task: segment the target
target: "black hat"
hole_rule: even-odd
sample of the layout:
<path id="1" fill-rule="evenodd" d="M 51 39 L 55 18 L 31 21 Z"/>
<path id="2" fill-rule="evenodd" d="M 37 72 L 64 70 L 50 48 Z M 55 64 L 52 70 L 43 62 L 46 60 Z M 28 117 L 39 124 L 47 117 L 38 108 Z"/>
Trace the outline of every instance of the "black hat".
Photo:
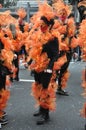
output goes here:
<path id="1" fill-rule="evenodd" d="M 49 27 L 51 24 L 51 29 L 54 24 L 54 19 L 52 19 L 48 20 L 45 16 L 42 16 L 40 19 L 44 21 L 44 23 L 48 25 Z"/>

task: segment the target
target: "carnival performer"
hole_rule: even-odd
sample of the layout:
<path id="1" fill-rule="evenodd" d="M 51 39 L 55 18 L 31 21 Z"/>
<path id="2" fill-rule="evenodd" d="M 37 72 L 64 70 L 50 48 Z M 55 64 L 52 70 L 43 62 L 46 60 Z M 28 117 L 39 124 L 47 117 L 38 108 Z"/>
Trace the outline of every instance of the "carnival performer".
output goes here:
<path id="1" fill-rule="evenodd" d="M 8 83 L 9 85 L 11 84 L 10 80 L 10 76 L 8 79 L 7 76 L 8 75 L 9 75 L 13 73 L 13 64 L 12 62 L 14 57 L 14 53 L 13 52 L 17 50 L 17 49 L 21 47 L 19 43 L 18 45 L 18 42 L 19 40 L 15 42 L 15 34 L 14 36 L 15 29 L 12 33 L 11 27 L 10 29 L 10 24 L 17 24 L 17 20 L 11 16 L 9 11 L 5 11 L 7 12 L 3 12 L 1 16 L 0 14 L 0 26 L 1 24 L 0 29 L 0 122 L 1 126 L 7 124 L 8 122 L 7 118 L 5 117 L 6 113 L 5 111 L 4 111 L 7 105 L 7 102 L 10 96 L 10 90 L 8 89 L 7 88 Z M 17 35 L 19 35 L 18 33 Z"/>
<path id="2" fill-rule="evenodd" d="M 17 81 L 19 81 L 19 60 L 18 53 L 15 49 L 14 51 L 13 49 L 14 57 L 12 62 L 15 69 L 14 68 L 13 74 L 10 75 L 10 79 L 12 83 L 14 79 Z M 16 40 L 17 36 L 16 35 L 16 28 L 14 24 L 10 24 L 9 27 L 10 30 L 12 34 L 14 40 Z M 15 75 L 15 76 L 14 77 L 14 75 Z"/>
<path id="3" fill-rule="evenodd" d="M 7 124 L 8 123 L 7 116 L 6 117 L 7 113 L 4 111 L 7 105 L 7 102 L 10 96 L 10 92 L 7 88 L 6 90 L 7 82 L 7 76 L 12 74 L 12 68 L 11 68 L 12 66 L 13 54 L 11 50 L 11 44 L 9 48 L 8 46 L 9 46 L 7 42 L 8 41 L 7 34 L 4 33 L 1 27 L 0 34 L 0 124 L 3 125 Z M 9 83 L 11 82 L 9 81 L 8 81 Z"/>
<path id="4" fill-rule="evenodd" d="M 0 102 L 0 121 L 1 125 L 4 125 L 8 123 L 8 121 L 6 117 L 7 114 L 4 110 L 4 108 L 6 104 L 9 97 L 9 92 L 10 91 L 6 90 L 6 79 L 7 75 L 10 75 L 11 73 L 9 69 L 5 66 L 3 64 L 4 61 L 1 60 L 1 53 L 0 55 L 0 97 L 1 95 Z M 0 39 L 0 50 L 1 52 L 3 48 L 4 50 L 4 47 L 2 42 Z"/>
<path id="5" fill-rule="evenodd" d="M 23 35 L 24 31 L 24 27 L 25 23 L 23 20 L 26 15 L 26 12 L 24 8 L 21 8 L 17 10 L 17 13 L 19 17 L 18 21 L 17 25 L 18 24 L 16 28 L 16 24 L 10 24 L 10 29 L 12 33 L 14 36 L 12 40 L 14 44 L 15 48 L 13 51 L 14 55 L 13 63 L 14 67 L 14 72 L 12 76 L 11 74 L 11 78 L 10 78 L 13 83 L 13 80 L 19 81 L 19 63 L 21 56 L 22 52 L 21 54 L 22 48 L 24 48 L 24 50 L 26 53 L 24 45 L 23 36 L 25 37 L 24 33 Z M 22 12 L 24 13 L 21 13 Z"/>
<path id="6" fill-rule="evenodd" d="M 60 23 L 60 27 L 59 31 L 62 37 L 62 39 L 61 39 L 63 43 L 67 45 L 67 47 L 63 50 L 62 48 L 59 53 L 59 57 L 62 57 L 65 53 L 66 55 L 67 61 L 63 64 L 57 73 L 58 85 L 57 94 L 68 96 L 68 93 L 64 90 L 63 90 L 66 86 L 68 80 L 69 74 L 68 69 L 72 56 L 71 40 L 75 34 L 75 26 L 74 17 L 68 5 L 64 4 L 64 2 L 60 1 L 55 3 L 54 2 L 53 7 L 54 8 L 56 15 L 57 19 Z M 62 27 L 62 31 L 61 29 Z"/>
<path id="7" fill-rule="evenodd" d="M 79 46 L 80 44 L 82 54 L 81 55 L 82 60 L 86 63 L 86 19 L 83 19 L 81 23 L 80 23 L 79 36 L 78 34 L 79 42 Z M 83 89 L 83 91 L 81 95 L 86 99 L 86 65 L 85 65 L 83 70 L 82 71 L 82 81 L 81 85 Z M 85 119 L 86 119 L 86 101 L 85 101 L 81 110 L 80 111 L 81 116 Z M 85 130 L 86 130 L 86 121 L 85 123 Z"/>
<path id="8" fill-rule="evenodd" d="M 52 30 L 52 28 L 54 24 L 54 13 L 52 7 L 45 2 L 43 4 L 39 5 L 39 9 L 37 13 L 32 17 L 31 21 L 33 24 L 32 28 L 29 33 L 28 44 L 26 45 L 28 49 L 27 49 L 29 53 L 29 58 L 27 59 L 32 59 L 27 62 L 31 64 L 29 67 L 31 70 L 34 70 L 34 75 L 35 83 L 32 84 L 32 94 L 36 100 L 37 102 L 37 106 L 39 106 L 39 110 L 35 113 L 34 112 L 34 116 L 40 116 L 40 118 L 37 122 L 37 125 L 40 125 L 46 123 L 48 120 L 49 122 L 49 111 L 54 110 L 55 110 L 56 106 L 55 104 L 56 96 L 57 85 L 55 81 L 56 75 L 55 76 L 55 71 L 53 70 L 54 62 L 58 60 L 59 45 L 57 32 L 54 32 L 54 30 Z M 35 20 L 34 22 L 34 18 L 36 18 Z"/>

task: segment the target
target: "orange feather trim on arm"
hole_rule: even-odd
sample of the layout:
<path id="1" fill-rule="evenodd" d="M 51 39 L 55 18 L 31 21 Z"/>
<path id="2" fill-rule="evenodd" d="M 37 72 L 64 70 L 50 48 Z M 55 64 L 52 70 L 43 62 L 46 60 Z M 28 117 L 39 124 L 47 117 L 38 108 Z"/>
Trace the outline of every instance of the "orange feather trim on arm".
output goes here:
<path id="1" fill-rule="evenodd" d="M 9 50 L 7 51 L 14 50 L 14 47 L 12 43 L 12 39 L 11 41 L 9 37 L 6 37 L 8 38 L 2 37 L 1 40 L 4 45 L 4 49 Z"/>
<path id="2" fill-rule="evenodd" d="M 8 51 L 4 49 L 1 51 L 1 57 L 2 61 L 4 61 L 3 65 L 10 69 L 12 68 L 12 63 L 14 55 L 12 51 Z"/>
<path id="3" fill-rule="evenodd" d="M 73 37 L 71 40 L 71 45 L 70 45 L 72 49 L 77 47 L 78 46 L 80 42 L 78 38 Z"/>
<path id="4" fill-rule="evenodd" d="M 54 61 L 54 65 L 53 70 L 60 70 L 61 66 L 67 61 L 66 55 L 63 56 L 59 58 L 58 59 L 55 63 Z"/>
<path id="5" fill-rule="evenodd" d="M 41 56 L 37 57 L 35 61 L 30 65 L 30 69 L 35 70 L 38 72 L 40 72 L 44 70 L 47 66 L 49 62 L 49 60 L 46 53 L 42 53 L 44 54 L 41 54 Z"/>

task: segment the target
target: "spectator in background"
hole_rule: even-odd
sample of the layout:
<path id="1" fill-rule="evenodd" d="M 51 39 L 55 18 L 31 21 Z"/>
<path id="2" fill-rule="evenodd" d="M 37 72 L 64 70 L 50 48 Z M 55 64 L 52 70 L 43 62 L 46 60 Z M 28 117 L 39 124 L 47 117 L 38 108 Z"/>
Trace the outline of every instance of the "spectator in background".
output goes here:
<path id="1" fill-rule="evenodd" d="M 85 0 L 81 0 L 78 4 L 78 8 L 80 15 L 80 22 L 82 22 L 82 20 L 86 18 L 86 1 Z"/>
<path id="2" fill-rule="evenodd" d="M 27 51 L 26 53 L 25 45 L 23 45 L 20 50 L 19 53 L 19 54 L 23 61 L 25 61 L 27 56 Z M 22 31 L 23 34 L 25 31 L 24 26 L 25 28 L 25 22 L 23 18 L 19 17 L 19 21 L 18 19 L 20 31 Z M 29 27 L 28 30 L 29 32 Z"/>
<path id="3" fill-rule="evenodd" d="M 2 8 L 2 4 L 0 4 L 0 8 Z"/>

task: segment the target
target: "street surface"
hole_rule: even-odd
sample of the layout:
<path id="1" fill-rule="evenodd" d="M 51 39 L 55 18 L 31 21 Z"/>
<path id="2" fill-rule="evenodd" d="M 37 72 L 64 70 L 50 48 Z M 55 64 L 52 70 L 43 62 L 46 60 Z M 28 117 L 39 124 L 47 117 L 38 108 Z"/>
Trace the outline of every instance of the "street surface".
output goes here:
<path id="1" fill-rule="evenodd" d="M 81 77 L 82 69 L 84 69 L 86 63 L 81 61 L 82 62 L 79 62 L 71 63 L 69 67 L 70 75 L 67 86 L 66 91 L 68 91 L 69 95 L 70 96 L 65 96 L 57 95 L 57 101 L 56 99 L 57 107 L 55 112 L 50 112 L 50 122 L 49 122 L 46 124 L 38 126 L 36 125 L 37 117 L 33 117 L 33 114 L 35 111 L 36 110 L 34 106 L 35 104 L 34 98 L 31 95 L 31 85 L 33 81 L 33 77 L 30 76 L 30 72 L 26 69 L 24 67 L 20 67 L 20 80 L 19 82 L 15 81 L 13 82 L 11 88 L 10 86 L 11 96 L 8 102 L 8 104 L 6 110 L 8 117 L 9 122 L 7 125 L 3 126 L 1 130 L 84 130 L 85 120 L 80 115 L 79 111 L 82 107 L 85 100 L 81 95 L 81 94 L 83 91 L 83 90 L 81 86 Z"/>

